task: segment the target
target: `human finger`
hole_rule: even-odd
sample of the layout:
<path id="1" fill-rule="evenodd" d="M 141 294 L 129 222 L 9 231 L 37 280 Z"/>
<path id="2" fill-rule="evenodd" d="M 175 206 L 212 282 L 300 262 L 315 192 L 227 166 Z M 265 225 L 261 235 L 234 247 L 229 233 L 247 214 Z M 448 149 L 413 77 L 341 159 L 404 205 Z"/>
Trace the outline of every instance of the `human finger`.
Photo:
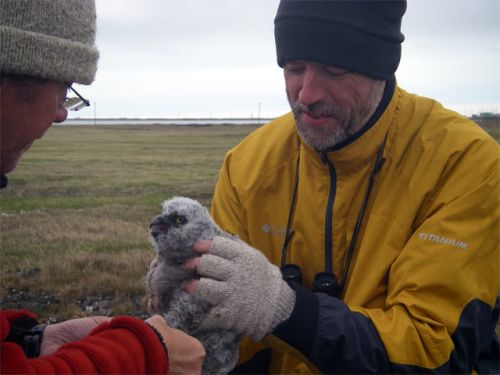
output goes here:
<path id="1" fill-rule="evenodd" d="M 201 257 L 193 257 L 195 258 L 191 258 L 186 261 L 183 267 L 188 270 L 196 272 L 199 266 Z"/>
<path id="2" fill-rule="evenodd" d="M 198 280 L 198 285 L 194 294 L 196 296 L 202 300 L 210 304 L 214 305 L 218 305 L 227 298 L 229 291 L 225 282 L 223 282 L 207 278 L 202 278 Z"/>
<path id="3" fill-rule="evenodd" d="M 199 259 L 198 263 L 197 272 L 199 275 L 221 281 L 227 280 L 230 276 L 235 270 L 234 264 L 230 261 L 221 257 L 209 254 L 205 254 Z"/>
<path id="4" fill-rule="evenodd" d="M 235 241 L 234 239 L 230 239 L 225 237 L 218 236 L 214 238 L 208 251 L 209 254 L 215 255 L 219 257 L 224 258 L 229 260 L 234 258 L 240 254 L 244 249 L 245 244 L 239 241 Z"/>
<path id="5" fill-rule="evenodd" d="M 203 254 L 209 252 L 210 247 L 212 244 L 212 240 L 199 240 L 194 243 L 192 248 L 193 248 L 194 251 Z"/>
<path id="6" fill-rule="evenodd" d="M 190 294 L 192 294 L 196 293 L 197 289 L 198 289 L 199 281 L 195 279 L 193 279 L 184 283 L 182 287 L 184 291 L 185 291 Z"/>

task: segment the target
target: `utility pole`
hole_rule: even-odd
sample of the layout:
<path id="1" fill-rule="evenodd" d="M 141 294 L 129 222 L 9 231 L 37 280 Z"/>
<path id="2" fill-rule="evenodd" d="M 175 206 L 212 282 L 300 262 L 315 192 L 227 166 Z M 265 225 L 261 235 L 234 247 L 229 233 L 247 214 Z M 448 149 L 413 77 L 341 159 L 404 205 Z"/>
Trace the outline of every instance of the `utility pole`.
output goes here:
<path id="1" fill-rule="evenodd" d="M 258 124 L 260 127 L 261 123 L 261 104 L 262 103 L 258 102 Z"/>
<path id="2" fill-rule="evenodd" d="M 94 102 L 94 125 L 97 125 L 96 116 L 96 102 Z"/>

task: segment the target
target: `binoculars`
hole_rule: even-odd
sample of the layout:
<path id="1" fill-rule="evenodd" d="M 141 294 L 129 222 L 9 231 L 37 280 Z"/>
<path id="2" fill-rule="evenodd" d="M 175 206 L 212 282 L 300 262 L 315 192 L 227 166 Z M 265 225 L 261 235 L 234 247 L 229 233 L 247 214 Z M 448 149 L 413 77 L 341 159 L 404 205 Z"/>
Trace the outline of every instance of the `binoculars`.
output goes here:
<path id="1" fill-rule="evenodd" d="M 342 289 L 338 282 L 336 277 L 333 273 L 327 272 L 319 272 L 314 276 L 313 283 L 312 291 L 315 292 L 324 293 L 336 297 L 340 297 Z M 286 264 L 281 267 L 281 271 L 283 279 L 287 282 L 294 282 L 302 285 L 302 272 L 300 266 L 293 264 Z"/>

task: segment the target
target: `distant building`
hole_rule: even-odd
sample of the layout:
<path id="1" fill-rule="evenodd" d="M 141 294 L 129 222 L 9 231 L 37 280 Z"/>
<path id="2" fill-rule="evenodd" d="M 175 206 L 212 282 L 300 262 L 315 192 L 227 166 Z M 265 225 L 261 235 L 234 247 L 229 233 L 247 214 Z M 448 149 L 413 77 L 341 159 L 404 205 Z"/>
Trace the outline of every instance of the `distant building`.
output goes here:
<path id="1" fill-rule="evenodd" d="M 492 112 L 480 112 L 479 115 L 475 114 L 472 115 L 472 119 L 489 119 L 500 118 L 500 115 Z"/>

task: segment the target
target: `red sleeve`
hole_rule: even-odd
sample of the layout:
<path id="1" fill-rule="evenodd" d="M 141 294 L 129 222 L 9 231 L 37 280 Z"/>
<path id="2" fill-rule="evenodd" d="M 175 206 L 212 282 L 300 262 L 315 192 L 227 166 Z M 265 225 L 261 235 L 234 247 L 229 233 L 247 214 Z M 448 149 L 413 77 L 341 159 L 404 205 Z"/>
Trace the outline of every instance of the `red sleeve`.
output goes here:
<path id="1" fill-rule="evenodd" d="M 0 341 L 4 341 L 7 337 L 9 333 L 10 329 L 10 325 L 12 324 L 14 320 L 24 317 L 30 318 L 36 321 L 36 318 L 34 314 L 26 310 L 0 310 Z"/>
<path id="2" fill-rule="evenodd" d="M 4 313 L 0 311 L 0 322 L 2 330 L 1 355 L 1 373 L 32 374 L 79 374 L 112 373 L 116 374 L 125 373 L 143 374 L 147 373 L 162 374 L 168 373 L 168 358 L 165 348 L 153 330 L 140 319 L 129 317 L 119 317 L 100 325 L 85 339 L 62 346 L 58 351 L 51 355 L 32 359 L 26 357 L 21 347 L 13 343 L 3 341 L 8 332 L 4 335 L 4 328 L 8 326 L 10 321 Z"/>

